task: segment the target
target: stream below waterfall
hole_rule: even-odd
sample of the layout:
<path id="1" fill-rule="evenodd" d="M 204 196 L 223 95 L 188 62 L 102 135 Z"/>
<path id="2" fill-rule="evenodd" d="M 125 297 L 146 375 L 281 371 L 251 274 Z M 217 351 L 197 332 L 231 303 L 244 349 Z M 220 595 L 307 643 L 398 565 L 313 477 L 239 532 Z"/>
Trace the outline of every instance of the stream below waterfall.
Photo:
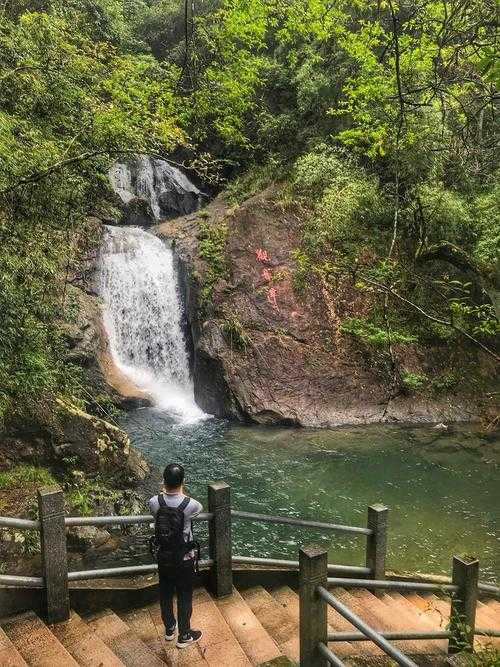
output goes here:
<path id="1" fill-rule="evenodd" d="M 478 555 L 482 580 L 500 579 L 500 471 L 493 461 L 487 465 L 476 452 L 480 447 L 500 446 L 500 442 L 487 442 L 469 426 L 453 426 L 446 430 L 385 425 L 322 430 L 268 428 L 233 424 L 207 416 L 196 406 L 184 336 L 182 309 L 172 250 L 152 234 L 137 227 L 109 227 L 101 250 L 97 283 L 104 307 L 104 322 L 114 362 L 131 381 L 154 399 L 155 407 L 131 411 L 121 419 L 134 444 L 149 461 L 161 467 L 174 460 L 186 466 L 189 491 L 205 503 L 207 481 L 221 479 L 231 484 L 233 508 L 262 513 L 284 514 L 336 523 L 365 526 L 367 505 L 380 501 L 390 508 L 388 567 L 395 570 L 450 574 L 452 554 Z M 331 562 L 363 565 L 364 538 L 276 525 L 234 521 L 234 554 L 296 559 L 299 544 L 315 541 L 328 546 Z M 149 562 L 146 530 L 131 529 L 131 535 L 123 540 L 119 550 L 109 555 L 89 554 L 86 560 L 107 564 Z M 206 536 L 206 526 L 201 526 L 201 540 Z"/>

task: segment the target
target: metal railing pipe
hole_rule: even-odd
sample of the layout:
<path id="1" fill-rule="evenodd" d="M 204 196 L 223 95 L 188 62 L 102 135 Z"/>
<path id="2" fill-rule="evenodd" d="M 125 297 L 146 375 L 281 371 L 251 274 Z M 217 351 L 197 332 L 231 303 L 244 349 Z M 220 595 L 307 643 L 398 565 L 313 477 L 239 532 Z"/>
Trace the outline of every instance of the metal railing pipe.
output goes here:
<path id="1" fill-rule="evenodd" d="M 329 586 L 358 588 L 398 590 L 413 591 L 418 591 L 454 593 L 458 592 L 458 586 L 450 584 L 438 584 L 400 581 L 380 580 L 360 579 L 338 578 L 334 577 L 327 580 Z"/>
<path id="2" fill-rule="evenodd" d="M 9 528 L 17 528 L 23 530 L 40 529 L 40 522 L 37 520 L 31 520 L 9 517 L 0 517 L 0 527 Z"/>
<path id="3" fill-rule="evenodd" d="M 42 588 L 44 587 L 44 581 L 43 577 L 22 576 L 14 575 L 0 575 L 0 585 L 9 586 L 14 586 Z"/>
<path id="4" fill-rule="evenodd" d="M 231 513 L 234 519 L 238 519 L 268 523 L 283 524 L 291 525 L 314 528 L 322 530 L 329 530 L 366 535 L 372 535 L 373 531 L 367 528 L 328 523 L 283 516 L 276 516 L 233 510 Z"/>
<path id="5" fill-rule="evenodd" d="M 475 635 L 479 635 L 487 637 L 500 637 L 500 629 L 489 629 L 477 628 L 473 631 Z"/>
<path id="6" fill-rule="evenodd" d="M 299 561 L 286 560 L 260 557 L 240 556 L 237 555 L 232 557 L 232 562 L 236 564 L 242 564 L 265 565 L 276 567 L 286 567 L 292 569 L 298 569 L 299 565 Z M 365 567 L 330 564 L 328 566 L 328 572 L 332 573 L 337 572 L 345 574 L 362 575 L 370 575 L 370 569 Z"/>
<path id="7" fill-rule="evenodd" d="M 318 644 L 318 651 L 329 663 L 335 667 L 346 667 L 345 663 L 340 660 L 324 643 L 320 642 Z"/>
<path id="8" fill-rule="evenodd" d="M 127 566 L 112 568 L 107 568 L 91 570 L 73 571 L 68 573 L 68 581 L 79 581 L 133 574 L 144 574 L 153 573 L 158 570 L 158 565 L 154 563 L 150 564 L 131 566 Z M 202 568 L 213 566 L 213 561 L 209 559 L 199 561 L 199 567 Z"/>
<path id="9" fill-rule="evenodd" d="M 106 516 L 78 517 L 65 517 L 65 526 L 81 526 L 90 525 L 94 526 L 105 525 L 129 525 L 145 523 L 153 523 L 155 518 L 151 515 L 110 515 Z M 202 513 L 192 519 L 195 521 L 207 521 L 213 518 L 211 513 Z"/>
<path id="10" fill-rule="evenodd" d="M 500 587 L 498 587 L 492 584 L 480 583 L 478 585 L 478 589 L 483 592 L 491 593 L 495 595 L 500 597 Z"/>
<path id="11" fill-rule="evenodd" d="M 379 631 L 379 634 L 386 639 L 391 640 L 416 640 L 439 639 L 448 639 L 451 635 L 450 631 L 446 631 L 400 632 L 389 632 Z M 363 633 L 345 632 L 335 632 L 337 633 L 328 634 L 328 642 L 348 642 L 367 641 L 367 637 Z"/>
<path id="12" fill-rule="evenodd" d="M 414 662 L 391 644 L 379 633 L 370 627 L 360 618 L 330 593 L 323 586 L 318 586 L 316 590 L 319 595 L 331 606 L 367 637 L 371 640 L 388 655 L 394 659 L 401 667 L 418 667 Z"/>

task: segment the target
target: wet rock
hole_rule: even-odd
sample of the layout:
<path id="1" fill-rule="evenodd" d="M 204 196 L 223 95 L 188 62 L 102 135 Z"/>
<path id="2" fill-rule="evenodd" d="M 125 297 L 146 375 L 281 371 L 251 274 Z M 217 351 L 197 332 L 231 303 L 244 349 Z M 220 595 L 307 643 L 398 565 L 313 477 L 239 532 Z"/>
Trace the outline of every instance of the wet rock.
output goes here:
<path id="1" fill-rule="evenodd" d="M 122 218 L 121 218 L 120 223 L 125 225 L 140 226 L 148 227 L 156 223 L 155 215 L 148 201 L 139 197 L 134 197 L 124 205 Z"/>
<path id="2" fill-rule="evenodd" d="M 79 551 L 85 551 L 92 548 L 98 548 L 103 546 L 111 539 L 111 535 L 107 530 L 94 526 L 74 526 L 69 529 L 67 533 L 67 541 L 69 549 Z"/>
<path id="3" fill-rule="evenodd" d="M 149 226 L 153 221 L 180 215 L 188 214 L 199 209 L 205 202 L 207 198 L 189 179 L 180 169 L 163 160 L 143 155 L 137 155 L 115 163 L 110 170 L 109 177 L 112 188 L 121 201 L 123 210 L 123 224 L 142 225 Z"/>
<path id="4" fill-rule="evenodd" d="M 438 423 L 433 427 L 435 430 L 446 431 L 448 430 L 448 426 L 443 423 Z"/>

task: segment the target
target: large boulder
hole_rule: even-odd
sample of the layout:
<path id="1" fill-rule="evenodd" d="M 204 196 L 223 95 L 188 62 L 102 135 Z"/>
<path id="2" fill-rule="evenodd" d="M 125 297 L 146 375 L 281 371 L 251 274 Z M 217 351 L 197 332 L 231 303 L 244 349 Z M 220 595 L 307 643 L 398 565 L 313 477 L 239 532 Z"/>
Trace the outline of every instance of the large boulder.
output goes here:
<path id="1" fill-rule="evenodd" d="M 149 472 L 148 464 L 132 446 L 128 435 L 117 426 L 105 420 L 87 413 L 75 405 L 63 399 L 56 399 L 56 407 L 51 422 L 45 426 L 50 430 L 52 446 L 55 456 L 64 458 L 74 457 L 79 468 L 91 474 L 102 473 L 107 477 L 128 484 L 137 483 L 145 479 Z"/>

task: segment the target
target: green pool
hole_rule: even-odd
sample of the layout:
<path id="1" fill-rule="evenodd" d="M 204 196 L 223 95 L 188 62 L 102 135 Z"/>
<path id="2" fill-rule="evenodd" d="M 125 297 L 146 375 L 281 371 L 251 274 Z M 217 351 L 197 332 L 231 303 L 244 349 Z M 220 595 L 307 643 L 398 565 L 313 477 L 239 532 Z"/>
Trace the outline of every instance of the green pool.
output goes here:
<path id="1" fill-rule="evenodd" d="M 500 469 L 493 460 L 487 463 L 479 453 L 498 446 L 500 442 L 486 442 L 470 427 L 451 427 L 445 432 L 434 429 L 393 426 L 355 427 L 321 431 L 243 426 L 213 419 L 186 426 L 175 424 L 166 414 L 154 409 L 142 409 L 130 413 L 122 420 L 134 443 L 150 461 L 161 466 L 170 461 L 180 461 L 189 472 L 189 491 L 204 500 L 208 480 L 223 479 L 231 485 L 233 508 L 263 513 L 283 514 L 351 525 L 365 525 L 367 505 L 380 501 L 390 508 L 388 567 L 395 570 L 449 574 L 452 554 L 477 555 L 480 559 L 481 579 L 487 581 L 500 580 Z M 234 521 L 234 554 L 296 558 L 298 545 L 314 541 L 327 545 L 333 563 L 363 565 L 365 537 L 314 531 L 285 526 Z"/>

